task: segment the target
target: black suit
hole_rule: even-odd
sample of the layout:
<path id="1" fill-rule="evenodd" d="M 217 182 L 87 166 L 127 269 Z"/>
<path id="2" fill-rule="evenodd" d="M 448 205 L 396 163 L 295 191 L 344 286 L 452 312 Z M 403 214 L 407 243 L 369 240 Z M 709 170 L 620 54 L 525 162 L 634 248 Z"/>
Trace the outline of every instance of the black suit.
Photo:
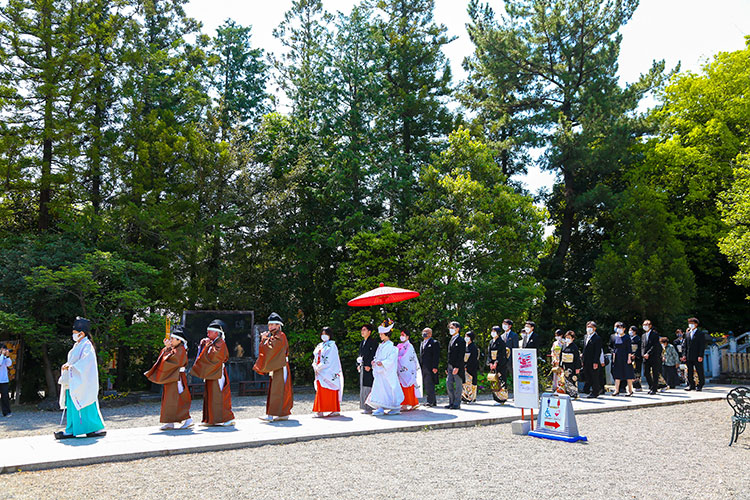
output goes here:
<path id="1" fill-rule="evenodd" d="M 650 392 L 657 392 L 659 381 L 659 376 L 661 372 L 662 360 L 662 347 L 659 341 L 659 335 L 655 330 L 651 329 L 648 333 L 645 331 L 641 338 L 642 346 L 643 363 L 646 379 L 649 385 Z M 645 358 L 648 354 L 648 359 Z"/>
<path id="2" fill-rule="evenodd" d="M 693 373 L 697 369 L 699 379 L 697 388 L 701 390 L 705 383 L 705 379 L 703 361 L 698 361 L 698 357 L 703 358 L 705 351 L 705 332 L 697 329 L 691 334 L 689 331 L 686 335 L 685 340 L 686 362 L 688 370 L 688 384 L 691 389 L 696 389 Z"/>
<path id="3" fill-rule="evenodd" d="M 429 338 L 420 345 L 420 361 L 422 373 L 424 393 L 428 404 L 436 405 L 435 387 L 438 382 L 438 374 L 433 372 L 433 369 L 438 369 L 440 360 L 440 349 L 439 342 L 433 338 Z"/>
<path id="4" fill-rule="evenodd" d="M 603 368 L 601 365 L 602 345 L 602 341 L 598 334 L 594 332 L 587 342 L 584 336 L 584 345 L 582 357 L 583 370 L 585 379 L 585 384 L 584 391 L 588 388 L 591 395 L 597 396 L 601 393 L 600 377 L 599 373 Z M 594 366 L 595 364 L 599 366 L 595 370 Z"/>
<path id="5" fill-rule="evenodd" d="M 450 339 L 448 345 L 448 372 L 446 384 L 449 400 L 449 406 L 456 408 L 460 408 L 462 392 L 462 384 L 464 380 L 464 358 L 466 350 L 466 343 L 459 333 Z M 452 369 L 457 369 L 458 373 L 454 375 Z"/>
<path id="6" fill-rule="evenodd" d="M 523 344 L 523 338 L 519 341 L 519 345 L 518 347 L 530 349 L 538 349 L 541 343 L 540 339 L 540 335 L 535 332 L 537 331 L 532 331 L 527 340 L 525 347 Z"/>
<path id="7" fill-rule="evenodd" d="M 359 349 L 359 354 L 362 358 L 361 379 L 361 385 L 367 387 L 372 387 L 373 383 L 373 374 L 372 370 L 367 371 L 363 367 L 371 367 L 378 345 L 378 343 L 371 335 L 368 339 L 361 341 Z"/>

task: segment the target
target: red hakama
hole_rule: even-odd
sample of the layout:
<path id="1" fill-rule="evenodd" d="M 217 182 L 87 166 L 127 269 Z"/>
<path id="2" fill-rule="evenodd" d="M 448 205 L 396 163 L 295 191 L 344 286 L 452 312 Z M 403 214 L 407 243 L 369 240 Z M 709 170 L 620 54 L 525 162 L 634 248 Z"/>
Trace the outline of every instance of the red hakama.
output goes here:
<path id="1" fill-rule="evenodd" d="M 325 388 L 316 380 L 316 389 L 317 389 L 313 408 L 313 412 L 319 413 L 340 412 L 339 391 Z"/>
<path id="2" fill-rule="evenodd" d="M 401 386 L 404 396 L 404 401 L 402 402 L 402 406 L 410 406 L 414 407 L 419 405 L 419 402 L 415 394 L 415 388 L 413 385 L 408 387 Z"/>

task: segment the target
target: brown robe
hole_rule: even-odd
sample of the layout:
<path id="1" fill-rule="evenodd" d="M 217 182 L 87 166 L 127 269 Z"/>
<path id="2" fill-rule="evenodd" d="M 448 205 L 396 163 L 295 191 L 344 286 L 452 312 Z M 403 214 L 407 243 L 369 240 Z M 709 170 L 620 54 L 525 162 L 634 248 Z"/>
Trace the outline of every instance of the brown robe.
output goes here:
<path id="1" fill-rule="evenodd" d="M 163 385 L 162 391 L 160 423 L 173 423 L 185 421 L 190 418 L 191 397 L 188 388 L 186 373 L 180 369 L 187 366 L 188 361 L 187 352 L 181 343 L 177 348 L 169 347 L 163 348 L 154 366 L 144 374 L 152 383 Z M 178 379 L 182 381 L 183 391 L 179 394 Z"/>
<path id="2" fill-rule="evenodd" d="M 225 342 L 219 337 L 215 342 L 205 337 L 200 344 L 200 352 L 190 372 L 192 375 L 205 380 L 205 391 L 203 405 L 203 422 L 210 424 L 219 424 L 235 419 L 232 410 L 230 384 L 227 371 L 224 365 L 229 359 L 228 349 Z M 218 381 L 222 376 L 222 372 L 225 378 L 224 389 L 220 390 Z"/>
<path id="3" fill-rule="evenodd" d="M 293 396 L 291 374 L 288 362 L 288 342 L 284 333 L 280 332 L 273 335 L 269 333 L 260 340 L 258 359 L 254 366 L 254 370 L 260 374 L 271 374 L 271 379 L 269 385 L 267 400 L 267 415 L 277 417 L 290 416 L 293 405 Z M 286 368 L 287 375 L 286 382 L 284 379 L 284 368 Z"/>

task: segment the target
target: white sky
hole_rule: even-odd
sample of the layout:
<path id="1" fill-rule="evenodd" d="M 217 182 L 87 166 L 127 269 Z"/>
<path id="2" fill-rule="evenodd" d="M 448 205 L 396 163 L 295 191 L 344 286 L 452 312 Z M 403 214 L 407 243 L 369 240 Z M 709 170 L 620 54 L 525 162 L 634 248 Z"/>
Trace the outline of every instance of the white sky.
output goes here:
<path id="1" fill-rule="evenodd" d="M 668 69 L 681 62 L 681 70 L 699 70 L 702 64 L 718 52 L 744 49 L 744 35 L 750 35 L 750 0 L 643 0 L 630 22 L 622 30 L 623 37 L 619 69 L 622 82 L 634 82 L 641 73 L 648 70 L 653 60 L 665 59 Z M 291 5 L 291 0 L 264 1 L 254 0 L 192 0 L 185 8 L 188 15 L 202 22 L 204 33 L 214 35 L 216 28 L 229 18 L 242 25 L 252 25 L 253 45 L 264 49 L 268 52 L 277 52 L 282 48 L 271 32 L 281 21 L 285 12 Z M 435 21 L 447 25 L 448 34 L 458 38 L 444 49 L 451 63 L 455 82 L 465 77 L 461 64 L 464 57 L 472 53 L 473 47 L 464 28 L 469 19 L 466 10 L 468 0 L 435 0 Z M 524 180 L 528 189 L 535 193 L 541 188 L 549 188 L 554 180 L 552 175 L 532 167 Z M 331 12 L 347 12 L 359 2 L 350 0 L 324 0 L 324 7 Z M 489 0 L 496 13 L 502 12 L 502 1 Z"/>

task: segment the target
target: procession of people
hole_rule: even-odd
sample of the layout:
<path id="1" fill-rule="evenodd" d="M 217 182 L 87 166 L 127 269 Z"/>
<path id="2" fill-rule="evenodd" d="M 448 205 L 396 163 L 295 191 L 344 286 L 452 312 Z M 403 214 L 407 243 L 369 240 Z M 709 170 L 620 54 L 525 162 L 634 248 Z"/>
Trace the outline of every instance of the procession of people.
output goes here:
<path id="1" fill-rule="evenodd" d="M 610 357 L 604 359 L 605 344 L 594 321 L 587 322 L 585 335 L 579 345 L 574 330 L 556 330 L 550 353 L 551 390 L 577 398 L 580 381 L 587 398 L 596 398 L 604 394 L 605 369 L 608 364 L 614 384 L 611 396 L 631 396 L 640 388 L 641 366 L 647 381 L 649 394 L 678 387 L 682 376 L 680 367 L 685 365 L 687 390 L 701 391 L 704 384 L 703 356 L 707 340 L 697 318 L 691 317 L 684 333 L 680 330 L 674 342 L 656 332 L 649 320 L 643 320 L 643 335 L 633 325 L 627 331 L 623 322 L 615 322 L 609 342 Z M 387 318 L 377 328 L 379 339 L 374 338 L 372 324 L 361 325 L 356 368 L 359 375 L 360 408 L 363 413 L 378 416 L 395 415 L 423 406 L 436 407 L 436 388 L 439 384 L 440 345 L 431 328 L 423 328 L 418 353 L 407 330 L 399 330 L 398 345 L 391 340 L 396 324 Z M 190 429 L 193 425 L 187 374 L 204 381 L 202 426 L 235 426 L 228 368 L 229 354 L 225 340 L 226 324 L 217 318 L 208 325 L 205 338 L 200 341 L 193 366 L 188 370 L 188 342 L 181 326 L 175 326 L 164 340 L 164 346 L 152 368 L 143 374 L 149 381 L 161 386 L 160 430 Z M 91 321 L 78 317 L 72 327 L 74 345 L 60 371 L 60 406 L 65 412 L 65 429 L 55 433 L 55 439 L 105 436 L 106 432 L 98 401 L 99 377 L 95 347 L 91 335 Z M 289 362 L 289 342 L 283 330 L 283 320 L 276 312 L 268 317 L 268 331 L 260 336 L 254 371 L 269 378 L 265 415 L 260 417 L 265 423 L 288 419 L 293 407 L 292 377 Z M 455 410 L 477 401 L 481 353 L 476 333 L 469 331 L 462 335 L 459 321 L 448 323 L 445 380 L 448 403 L 445 408 Z M 510 387 L 513 349 L 539 349 L 540 336 L 533 321 L 526 321 L 520 336 L 512 330 L 513 320 L 504 319 L 502 325 L 491 327 L 486 352 L 486 377 L 496 405 L 507 401 Z M 312 355 L 315 395 L 313 411 L 315 417 L 334 417 L 340 415 L 345 383 L 339 348 L 332 328 L 324 327 Z"/>

